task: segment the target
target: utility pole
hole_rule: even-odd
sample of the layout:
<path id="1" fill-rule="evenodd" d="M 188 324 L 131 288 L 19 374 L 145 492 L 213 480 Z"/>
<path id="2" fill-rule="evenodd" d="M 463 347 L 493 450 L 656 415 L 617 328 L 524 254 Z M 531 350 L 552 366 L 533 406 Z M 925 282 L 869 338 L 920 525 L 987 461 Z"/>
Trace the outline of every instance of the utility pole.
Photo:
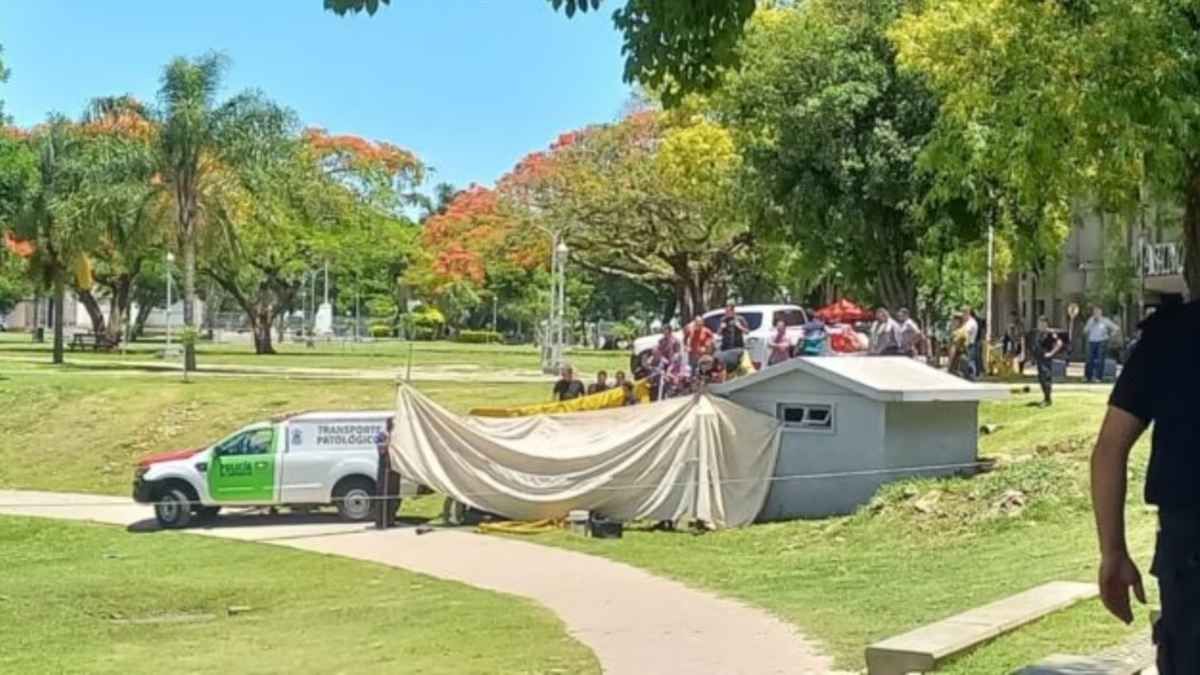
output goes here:
<path id="1" fill-rule="evenodd" d="M 987 329 L 985 337 L 985 354 L 995 329 L 993 318 L 993 286 L 994 282 L 993 278 L 994 258 L 994 224 L 989 223 L 988 232 L 987 267 L 986 298 L 986 304 L 985 315 L 987 323 Z"/>
<path id="2" fill-rule="evenodd" d="M 170 267 L 175 258 L 172 253 L 166 252 L 166 259 L 165 273 L 166 281 L 166 311 L 165 318 L 166 340 L 166 353 L 169 354 L 171 350 L 171 316 L 172 294 L 172 279 Z"/>
<path id="3" fill-rule="evenodd" d="M 565 242 L 560 240 L 555 251 L 558 260 L 558 287 L 559 297 L 557 305 L 558 314 L 557 331 L 555 346 L 555 368 L 561 370 L 564 365 L 564 351 L 566 335 L 565 316 L 565 271 L 569 250 Z"/>

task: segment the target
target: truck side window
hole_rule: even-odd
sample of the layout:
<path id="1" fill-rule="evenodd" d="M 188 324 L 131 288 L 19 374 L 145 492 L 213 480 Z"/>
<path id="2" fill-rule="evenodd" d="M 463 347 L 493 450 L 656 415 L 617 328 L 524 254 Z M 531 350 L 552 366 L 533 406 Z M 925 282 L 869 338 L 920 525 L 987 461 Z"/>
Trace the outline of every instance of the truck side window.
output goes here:
<path id="1" fill-rule="evenodd" d="M 272 429 L 260 429 L 251 432 L 245 435 L 242 454 L 254 455 L 263 454 L 269 454 L 271 451 L 271 443 L 274 435 Z"/>
<path id="2" fill-rule="evenodd" d="M 272 450 L 271 443 L 273 439 L 273 429 L 259 429 L 241 434 L 228 440 L 217 448 L 216 454 L 223 457 L 245 455 L 269 454 Z"/>

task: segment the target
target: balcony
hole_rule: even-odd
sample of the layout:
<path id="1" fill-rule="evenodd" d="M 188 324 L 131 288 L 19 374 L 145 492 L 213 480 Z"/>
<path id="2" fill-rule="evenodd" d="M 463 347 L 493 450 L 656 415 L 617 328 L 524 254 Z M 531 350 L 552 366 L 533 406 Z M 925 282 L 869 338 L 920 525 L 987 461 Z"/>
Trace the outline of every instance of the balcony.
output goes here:
<path id="1" fill-rule="evenodd" d="M 1143 272 L 1146 277 L 1157 277 L 1183 275 L 1184 267 L 1184 255 L 1183 244 L 1176 242 L 1167 243 L 1145 243 L 1143 249 Z"/>

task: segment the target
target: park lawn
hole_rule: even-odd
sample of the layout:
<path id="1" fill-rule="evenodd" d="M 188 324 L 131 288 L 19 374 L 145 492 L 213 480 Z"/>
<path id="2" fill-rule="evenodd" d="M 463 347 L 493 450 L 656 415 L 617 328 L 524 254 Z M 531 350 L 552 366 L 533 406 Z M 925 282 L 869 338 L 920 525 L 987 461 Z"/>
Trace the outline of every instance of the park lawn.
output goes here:
<path id="1" fill-rule="evenodd" d="M 981 454 L 999 460 L 996 471 L 969 479 L 907 481 L 885 488 L 870 507 L 851 517 L 771 524 L 698 536 L 629 530 L 622 541 L 591 541 L 556 532 L 532 540 L 605 556 L 766 608 L 789 620 L 826 646 L 842 668 L 861 668 L 863 645 L 1052 579 L 1092 580 L 1096 558 L 1087 493 L 1087 456 L 1104 407 L 1104 393 L 1063 392 L 1050 410 L 1029 408 L 1033 395 L 982 405 L 981 422 L 1000 426 L 981 438 Z M 55 489 L 126 493 L 131 460 L 143 452 L 210 441 L 242 423 L 285 410 L 318 407 L 370 408 L 391 405 L 391 383 L 347 381 L 314 382 L 265 378 L 205 379 L 186 385 L 162 376 L 68 373 L 49 378 L 37 371 L 0 381 L 0 435 L 10 441 L 0 447 L 0 487 Z M 949 666 L 948 673 L 1007 672 L 1055 652 L 1086 652 L 1117 642 L 1146 623 L 1129 630 L 1106 618 L 1095 600 L 1000 639 Z M 420 389 L 459 412 L 476 405 L 514 404 L 546 400 L 545 384 L 416 383 Z M 1139 505 L 1146 453 L 1144 442 L 1135 452 L 1129 530 L 1134 551 L 1146 566 L 1154 532 L 1153 514 Z M 436 515 L 439 499 L 406 500 L 405 512 L 426 517 Z M 60 468 L 55 476 L 47 476 L 42 463 L 26 461 L 31 453 L 49 453 Z"/>
<path id="2" fill-rule="evenodd" d="M 384 381 L 328 380 L 289 380 L 277 378 L 198 378 L 185 384 L 176 376 L 36 370 L 8 372 L 0 382 L 0 488 L 12 488 L 128 494 L 135 460 L 148 453 L 207 445 L 247 424 L 289 411 L 389 409 L 395 404 L 395 384 Z M 415 382 L 416 387 L 446 407 L 461 413 L 478 404 L 501 405 L 548 401 L 548 385 L 523 383 L 505 384 L 491 383 Z"/>
<path id="3" fill-rule="evenodd" d="M 467 375 L 512 372 L 540 372 L 540 352 L 533 346 L 484 345 L 447 342 L 404 342 L 387 340 L 367 342 L 338 342 L 318 343 L 315 348 L 307 348 L 301 344 L 285 343 L 275 346 L 279 353 L 272 355 L 255 355 L 250 344 L 218 344 L 202 342 L 198 345 L 198 364 L 203 368 L 224 366 L 364 370 L 403 370 L 408 366 L 410 349 L 414 370 L 429 369 Z M 87 351 L 66 352 L 66 361 L 76 366 L 96 366 L 126 362 L 156 362 L 164 368 L 176 365 L 159 361 L 158 354 L 164 346 L 159 340 L 133 343 L 127 352 L 100 353 Z M 52 343 L 33 343 L 28 335 L 16 333 L 0 333 L 0 365 L 40 360 L 50 363 Z M 568 351 L 567 358 L 581 373 L 590 374 L 602 369 L 609 371 L 629 370 L 629 354 L 625 351 L 602 351 L 581 348 Z"/>
<path id="4" fill-rule="evenodd" d="M 4 551 L 5 574 L 0 576 L 0 604 L 7 619 L 0 623 L 0 673 L 88 672 L 117 674 L 174 672 L 203 673 L 390 672 L 450 673 L 599 673 L 598 662 L 587 648 L 567 635 L 560 621 L 548 610 L 524 600 L 379 565 L 277 547 L 173 533 L 133 534 L 116 527 L 3 516 L 0 520 L 0 550 Z M 249 608 L 243 613 L 230 613 L 230 608 Z"/>
<path id="5" fill-rule="evenodd" d="M 623 540 L 590 540 L 560 532 L 536 536 L 534 541 L 604 556 L 765 608 L 795 624 L 827 648 L 840 668 L 864 668 L 863 649 L 867 644 L 1051 580 L 1093 581 L 1097 559 L 1087 487 L 1087 456 L 1105 406 L 1103 393 L 1062 393 L 1049 411 L 1026 407 L 1035 398 L 1026 396 L 982 406 L 982 422 L 1002 425 L 981 441 L 981 454 L 1002 460 L 996 471 L 968 479 L 906 481 L 886 487 L 871 506 L 850 517 L 760 525 L 700 535 L 627 529 Z M 1145 611 L 1132 629 L 1108 618 L 1097 599 L 999 639 L 948 666 L 943 673 L 1006 673 L 1055 653 L 1090 653 L 1148 628 Z M 1137 558 L 1147 569 L 1156 525 L 1152 513 L 1140 504 L 1147 448 L 1143 441 L 1134 454 L 1130 500 L 1129 536 Z"/>

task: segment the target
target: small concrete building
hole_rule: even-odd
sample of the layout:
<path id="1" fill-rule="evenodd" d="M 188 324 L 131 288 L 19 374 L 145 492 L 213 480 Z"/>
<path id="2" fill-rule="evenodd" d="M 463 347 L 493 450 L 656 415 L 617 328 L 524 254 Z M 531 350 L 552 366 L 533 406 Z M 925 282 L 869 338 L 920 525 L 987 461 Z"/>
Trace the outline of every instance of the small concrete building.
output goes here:
<path id="1" fill-rule="evenodd" d="M 846 514 L 867 503 L 882 484 L 909 476 L 939 476 L 965 472 L 977 459 L 979 401 L 1008 397 L 1007 389 L 968 382 L 905 357 L 844 357 L 797 358 L 710 389 L 713 393 L 760 412 L 780 418 L 784 425 L 773 483 L 759 520 L 778 520 Z"/>

